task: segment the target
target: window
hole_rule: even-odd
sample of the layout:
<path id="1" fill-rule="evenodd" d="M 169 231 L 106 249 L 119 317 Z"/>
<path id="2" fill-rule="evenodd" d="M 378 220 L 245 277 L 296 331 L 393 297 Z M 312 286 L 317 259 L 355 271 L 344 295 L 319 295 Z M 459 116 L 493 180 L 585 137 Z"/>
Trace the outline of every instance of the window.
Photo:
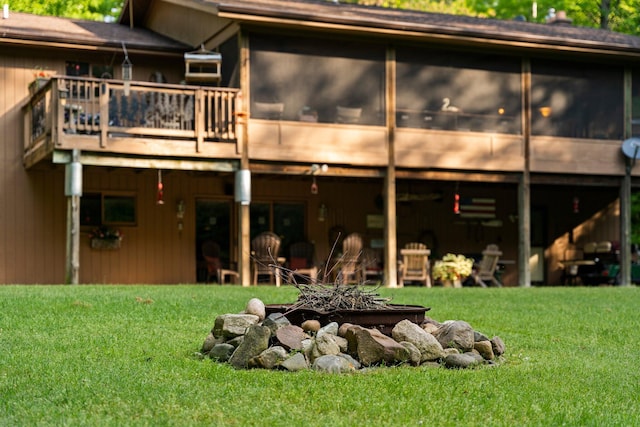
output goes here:
<path id="1" fill-rule="evenodd" d="M 468 52 L 445 51 L 405 46 L 397 48 L 397 126 L 403 127 L 521 134 L 521 64 L 519 59 L 490 54 L 483 54 Z"/>
<path id="2" fill-rule="evenodd" d="M 251 38 L 251 113 L 254 118 L 312 121 L 329 123 L 336 122 L 384 125 L 385 98 L 384 94 L 385 50 L 383 46 L 348 40 L 333 40 L 285 36 L 269 36 L 255 33 Z"/>
<path id="3" fill-rule="evenodd" d="M 621 67 L 611 67 L 602 65 L 559 61 L 532 60 L 532 81 L 531 96 L 532 118 L 532 134 L 540 135 L 581 138 L 608 139 L 622 139 L 623 129 L 623 71 Z"/>
<path id="4" fill-rule="evenodd" d="M 80 222 L 82 226 L 119 225 L 136 225 L 136 200 L 135 196 L 129 195 L 94 193 L 86 193 L 81 197 L 80 210 Z"/>
<path id="5" fill-rule="evenodd" d="M 272 231 L 283 238 L 279 255 L 288 254 L 289 246 L 293 243 L 305 240 L 305 217 L 306 207 L 304 203 L 291 202 L 263 203 L 257 202 L 250 205 L 250 222 L 251 226 L 250 235 L 252 239 L 260 233 L 266 231 Z"/>

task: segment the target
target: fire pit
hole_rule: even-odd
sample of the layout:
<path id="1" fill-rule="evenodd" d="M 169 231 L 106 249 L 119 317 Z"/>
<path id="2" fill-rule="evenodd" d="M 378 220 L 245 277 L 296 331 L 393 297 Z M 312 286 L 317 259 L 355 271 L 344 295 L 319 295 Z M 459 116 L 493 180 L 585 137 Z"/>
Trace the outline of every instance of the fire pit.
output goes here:
<path id="1" fill-rule="evenodd" d="M 422 323 L 425 317 L 425 312 L 431 309 L 421 306 L 388 304 L 384 307 L 372 309 L 350 309 L 320 310 L 302 307 L 298 308 L 293 304 L 270 304 L 265 306 L 266 314 L 279 313 L 285 314 L 287 318 L 290 322 L 299 326 L 306 320 L 319 320 L 323 325 L 331 322 L 356 324 L 366 328 L 376 328 L 386 335 L 390 335 L 394 326 L 401 321 L 406 319 L 418 324 Z"/>

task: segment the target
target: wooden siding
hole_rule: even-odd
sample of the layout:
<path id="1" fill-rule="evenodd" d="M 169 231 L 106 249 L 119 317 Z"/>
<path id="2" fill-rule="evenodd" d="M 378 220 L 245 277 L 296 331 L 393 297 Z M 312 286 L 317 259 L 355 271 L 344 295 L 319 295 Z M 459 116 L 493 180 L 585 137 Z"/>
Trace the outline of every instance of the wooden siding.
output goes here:
<path id="1" fill-rule="evenodd" d="M 587 139 L 579 140 L 564 138 L 542 137 L 531 137 L 531 172 L 562 173 L 594 175 L 604 175 L 623 176 L 625 172 L 625 160 L 621 150 L 622 141 L 599 140 Z M 631 174 L 638 176 L 640 170 L 636 168 Z"/>
<path id="2" fill-rule="evenodd" d="M 386 138 L 386 129 L 381 127 L 367 126 L 298 123 L 298 122 L 251 120 L 249 124 L 249 156 L 255 160 L 263 160 L 318 163 L 322 162 L 363 166 L 385 166 L 388 161 Z"/>
<path id="3" fill-rule="evenodd" d="M 421 168 L 449 168 L 467 170 L 508 171 L 523 171 L 524 161 L 523 137 L 516 135 L 435 131 L 412 129 L 397 129 L 395 134 L 396 162 L 396 167 Z"/>

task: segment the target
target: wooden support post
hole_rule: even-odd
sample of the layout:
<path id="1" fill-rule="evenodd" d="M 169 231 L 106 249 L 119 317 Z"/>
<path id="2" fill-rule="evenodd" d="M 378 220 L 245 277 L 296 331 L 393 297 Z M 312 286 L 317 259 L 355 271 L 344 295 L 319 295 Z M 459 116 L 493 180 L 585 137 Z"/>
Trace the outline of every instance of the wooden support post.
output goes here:
<path id="1" fill-rule="evenodd" d="M 385 235 L 385 244 L 384 255 L 385 261 L 384 280 L 387 287 L 394 288 L 398 286 L 397 263 L 397 233 L 396 210 L 396 182 L 395 159 L 395 131 L 396 125 L 394 112 L 396 108 L 395 83 L 395 72 L 396 68 L 395 55 L 395 51 L 391 48 L 387 49 L 386 67 L 386 77 L 387 81 L 386 88 L 386 113 L 388 162 L 384 183 Z"/>
<path id="2" fill-rule="evenodd" d="M 82 193 L 82 165 L 79 160 L 80 154 L 80 150 L 73 150 L 72 155 L 71 162 L 66 164 L 65 171 L 65 194 L 67 197 L 67 233 L 66 256 L 66 276 L 65 283 L 70 284 L 79 284 L 80 254 L 80 200 Z"/>
<path id="3" fill-rule="evenodd" d="M 620 250 L 620 285 L 628 286 L 632 284 L 631 264 L 632 262 L 631 253 L 631 177 L 632 167 L 636 160 L 625 157 L 625 173 L 620 190 L 620 241 L 621 245 Z M 624 105 L 624 140 L 632 137 L 632 73 L 629 68 L 625 68 L 624 81 L 624 95 L 623 99 Z"/>
<path id="4" fill-rule="evenodd" d="M 531 70 L 530 61 L 526 59 L 523 62 L 522 77 L 523 121 L 522 120 L 524 148 L 524 165 L 518 188 L 518 256 L 519 286 L 524 287 L 531 287 L 531 273 L 529 263 L 531 252 L 530 216 L 530 148 L 531 126 L 531 102 L 530 98 L 531 88 Z"/>
<path id="5" fill-rule="evenodd" d="M 242 95 L 250 93 L 249 86 L 249 39 L 242 31 L 238 34 L 240 50 L 240 64 L 242 64 L 240 72 L 240 81 L 241 91 L 238 95 L 236 107 L 237 121 L 237 125 L 241 130 L 239 138 L 239 146 L 241 153 L 240 169 L 249 171 L 250 162 L 248 149 L 249 143 L 247 112 L 247 104 Z M 246 287 L 250 286 L 252 281 L 251 270 L 250 226 L 250 203 L 245 204 L 239 203 L 238 216 L 239 263 L 240 261 L 239 269 L 241 285 Z"/>

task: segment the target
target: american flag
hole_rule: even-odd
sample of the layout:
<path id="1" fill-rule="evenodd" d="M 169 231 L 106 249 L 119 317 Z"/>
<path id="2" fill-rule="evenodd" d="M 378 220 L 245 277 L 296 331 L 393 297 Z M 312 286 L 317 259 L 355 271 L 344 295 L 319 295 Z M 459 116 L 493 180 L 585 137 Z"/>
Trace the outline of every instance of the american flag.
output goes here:
<path id="1" fill-rule="evenodd" d="M 460 201 L 460 218 L 469 218 L 492 219 L 496 218 L 496 202 L 495 198 L 483 198 L 467 197 L 469 198 L 462 197 Z"/>

